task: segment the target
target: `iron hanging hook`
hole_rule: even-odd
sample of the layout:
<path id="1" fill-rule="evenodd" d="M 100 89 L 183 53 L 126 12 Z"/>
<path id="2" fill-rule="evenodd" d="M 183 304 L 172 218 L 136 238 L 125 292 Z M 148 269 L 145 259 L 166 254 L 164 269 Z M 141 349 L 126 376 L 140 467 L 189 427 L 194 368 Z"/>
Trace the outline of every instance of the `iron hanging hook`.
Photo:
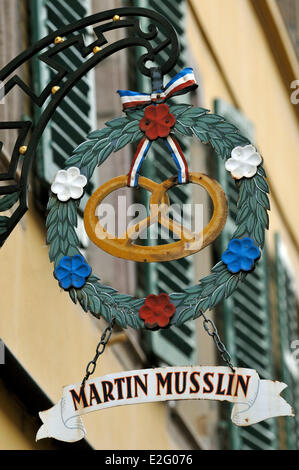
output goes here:
<path id="1" fill-rule="evenodd" d="M 158 92 L 163 90 L 163 76 L 160 67 L 153 67 L 151 68 L 150 69 L 150 73 L 152 85 L 152 92 Z"/>

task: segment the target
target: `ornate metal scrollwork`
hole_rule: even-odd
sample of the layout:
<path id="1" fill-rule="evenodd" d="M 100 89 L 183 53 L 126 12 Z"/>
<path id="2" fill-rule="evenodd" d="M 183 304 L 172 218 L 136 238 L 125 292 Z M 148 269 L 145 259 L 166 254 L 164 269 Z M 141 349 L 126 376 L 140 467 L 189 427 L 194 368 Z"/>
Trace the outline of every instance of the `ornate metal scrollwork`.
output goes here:
<path id="1" fill-rule="evenodd" d="M 67 94 L 85 74 L 106 58 L 118 51 L 133 46 L 140 46 L 146 49 L 145 53 L 140 56 L 137 65 L 142 74 L 150 77 L 150 68 L 146 66 L 147 61 L 154 61 L 159 54 L 166 49 L 168 58 L 161 66 L 162 75 L 168 73 L 176 63 L 179 55 L 179 42 L 174 28 L 164 17 L 153 11 L 143 8 L 123 8 L 116 10 L 111 10 L 92 15 L 49 34 L 19 55 L 0 71 L 0 82 L 5 81 L 3 97 L 7 96 L 14 87 L 20 88 L 30 99 L 32 103 L 40 107 L 51 97 L 35 127 L 31 121 L 5 122 L 0 122 L 0 129 L 17 130 L 18 134 L 11 157 L 9 167 L 6 173 L 0 174 L 0 213 L 17 205 L 10 217 L 0 216 L 0 247 L 4 243 L 17 224 L 28 209 L 28 189 L 29 177 L 38 144 L 43 132 L 56 109 Z M 16 69 L 39 54 L 43 52 L 38 58 L 57 72 L 47 85 L 39 96 L 15 73 Z M 75 44 L 85 60 L 77 70 L 71 71 L 55 59 L 59 53 Z M 117 28 L 127 28 L 128 33 L 127 37 L 110 44 L 105 37 L 105 33 Z M 83 33 L 84 29 L 93 25 L 93 30 L 97 39 L 92 44 L 86 45 Z M 17 178 L 16 171 L 21 153 L 25 153 L 20 177 Z M 147 31 L 143 30 L 140 24 L 140 20 L 145 18 L 149 20 Z M 121 18 L 117 21 L 112 21 L 116 14 Z M 54 41 L 57 37 L 66 39 L 63 41 Z M 4 144 L 0 141 L 0 150 Z"/>

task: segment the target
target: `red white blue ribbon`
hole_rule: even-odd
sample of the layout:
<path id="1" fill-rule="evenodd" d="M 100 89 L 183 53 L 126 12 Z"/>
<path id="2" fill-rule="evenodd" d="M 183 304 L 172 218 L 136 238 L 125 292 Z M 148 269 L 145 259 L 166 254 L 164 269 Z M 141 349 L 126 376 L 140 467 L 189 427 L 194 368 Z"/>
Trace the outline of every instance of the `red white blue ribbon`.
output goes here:
<path id="1" fill-rule="evenodd" d="M 169 135 L 168 137 L 163 139 L 163 140 L 170 152 L 178 169 L 178 179 L 179 183 L 188 183 L 188 166 L 185 158 L 181 148 L 177 140 L 173 137 Z M 151 141 L 145 137 L 143 137 L 140 142 L 137 149 L 129 172 L 128 177 L 127 185 L 131 187 L 136 187 L 138 184 L 139 175 L 139 171 L 151 145 L 152 141 Z"/>
<path id="2" fill-rule="evenodd" d="M 143 93 L 127 90 L 118 90 L 123 107 L 123 111 L 129 110 L 138 107 L 147 105 L 151 103 L 162 102 L 173 96 L 175 96 L 186 93 L 198 86 L 195 79 L 193 68 L 187 67 L 172 78 L 164 88 L 163 90 L 158 90 L 150 94 Z"/>
<path id="3" fill-rule="evenodd" d="M 181 183 L 187 183 L 188 181 L 188 166 L 182 150 L 177 140 L 173 137 L 169 135 L 168 137 L 164 139 L 164 141 L 170 152 L 178 169 L 178 182 Z"/>
<path id="4" fill-rule="evenodd" d="M 151 145 L 151 141 L 145 137 L 143 137 L 139 143 L 129 172 L 128 174 L 128 178 L 127 185 L 131 187 L 135 187 L 138 185 L 139 171 L 140 168 L 142 163 L 145 158 L 148 151 Z"/>

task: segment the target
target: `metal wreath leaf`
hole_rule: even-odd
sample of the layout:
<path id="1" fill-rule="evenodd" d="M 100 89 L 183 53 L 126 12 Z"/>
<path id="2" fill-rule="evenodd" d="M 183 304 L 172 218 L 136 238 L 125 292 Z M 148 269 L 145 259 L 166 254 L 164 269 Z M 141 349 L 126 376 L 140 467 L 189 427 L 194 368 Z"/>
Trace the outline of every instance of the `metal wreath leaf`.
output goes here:
<path id="1" fill-rule="evenodd" d="M 99 166 L 114 152 L 128 144 L 139 141 L 143 134 L 140 129 L 139 122 L 143 115 L 141 110 L 127 112 L 126 117 L 114 119 L 106 123 L 106 127 L 90 133 L 87 141 L 78 146 L 66 163 L 66 170 L 76 166 L 89 181 L 97 165 Z M 168 296 L 177 309 L 167 326 L 180 325 L 189 320 L 198 318 L 203 312 L 214 307 L 225 298 L 229 297 L 246 277 L 248 273 L 244 271 L 232 274 L 224 262 L 220 261 L 212 269 L 212 273 L 204 278 L 197 284 L 179 293 L 172 293 Z M 250 141 L 241 135 L 236 127 L 228 122 L 221 116 L 211 113 L 206 109 L 198 107 L 194 108 L 187 104 L 170 105 L 170 110 L 177 120 L 172 130 L 177 135 L 196 136 L 201 142 L 211 145 L 219 157 L 226 161 L 235 147 L 249 145 Z M 124 328 L 129 326 L 135 329 L 145 328 L 144 322 L 138 314 L 146 300 L 119 293 L 111 287 L 101 284 L 99 278 L 91 272 L 82 288 L 68 288 L 69 295 L 74 303 L 79 302 L 84 311 L 89 312 L 99 319 L 102 315 L 109 323 L 114 316 L 118 324 Z M 259 248 L 263 248 L 265 233 L 269 223 L 267 212 L 270 208 L 268 196 L 269 190 L 266 180 L 266 175 L 261 162 L 254 177 L 235 180 L 239 191 L 239 196 L 237 206 L 236 229 L 231 239 L 250 237 Z M 50 246 L 49 256 L 56 268 L 63 257 L 81 255 L 78 245 L 79 241 L 75 231 L 79 202 L 71 199 L 66 202 L 61 202 L 53 192 L 48 202 L 47 233 L 47 242 Z"/>

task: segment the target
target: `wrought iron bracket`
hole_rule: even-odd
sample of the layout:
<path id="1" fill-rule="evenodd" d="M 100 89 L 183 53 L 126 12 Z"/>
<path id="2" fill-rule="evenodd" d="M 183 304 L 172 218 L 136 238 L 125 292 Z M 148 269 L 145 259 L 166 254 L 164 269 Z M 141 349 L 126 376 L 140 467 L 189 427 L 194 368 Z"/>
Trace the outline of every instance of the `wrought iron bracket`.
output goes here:
<path id="1" fill-rule="evenodd" d="M 84 75 L 105 59 L 118 51 L 134 46 L 145 48 L 145 53 L 140 56 L 137 65 L 142 74 L 151 77 L 151 67 L 146 66 L 148 61 L 154 62 L 161 52 L 166 53 L 167 59 L 160 67 L 161 74 L 166 75 L 176 63 L 179 55 L 179 41 L 174 27 L 161 15 L 151 10 L 143 8 L 121 8 L 106 11 L 89 16 L 53 32 L 33 45 L 14 59 L 0 71 L 0 82 L 5 82 L 3 96 L 8 95 L 15 86 L 21 89 L 23 93 L 27 95 L 33 104 L 44 108 L 38 122 L 34 124 L 30 121 L 6 122 L 0 122 L 0 129 L 17 130 L 18 134 L 11 157 L 7 172 L 0 174 L 0 212 L 12 208 L 12 214 L 8 217 L 0 217 L 0 246 L 2 246 L 12 231 L 28 209 L 28 190 L 30 173 L 41 136 L 53 114 L 64 98 Z M 35 57 L 36 57 L 58 73 L 49 82 L 39 96 L 14 72 Z M 77 70 L 72 71 L 54 59 L 60 52 L 76 44 L 85 61 Z M 127 28 L 127 37 L 110 44 L 105 37 L 105 33 L 118 28 Z M 92 27 L 97 39 L 91 44 L 85 45 L 83 30 L 88 27 Z M 19 179 L 16 172 L 20 159 L 20 149 L 24 147 L 24 158 Z M 143 30 L 139 20 L 148 18 L 147 32 Z M 63 42 L 55 43 L 57 37 L 65 38 Z M 117 21 L 112 21 L 116 14 L 121 18 Z M 60 87 L 54 95 L 53 87 Z M 4 143 L 0 142 L 0 153 Z"/>

